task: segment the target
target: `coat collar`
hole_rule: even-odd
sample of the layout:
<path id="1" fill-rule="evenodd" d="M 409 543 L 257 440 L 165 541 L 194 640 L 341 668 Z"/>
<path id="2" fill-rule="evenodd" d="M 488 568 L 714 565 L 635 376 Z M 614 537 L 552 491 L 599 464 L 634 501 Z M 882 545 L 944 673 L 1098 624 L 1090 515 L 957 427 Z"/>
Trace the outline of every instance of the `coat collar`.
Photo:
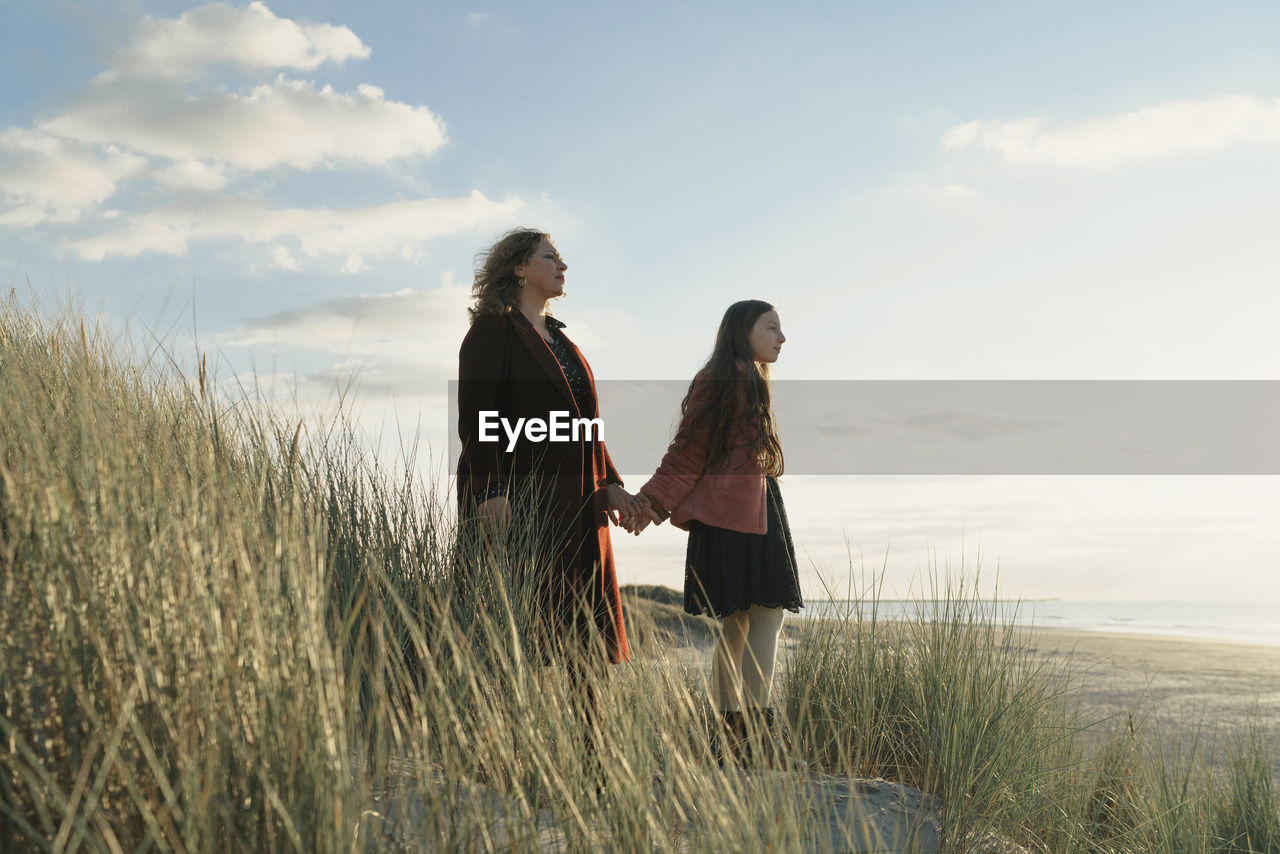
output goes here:
<path id="1" fill-rule="evenodd" d="M 552 381 L 560 393 L 576 412 L 577 408 L 566 377 L 558 361 L 546 342 L 529 321 L 519 310 L 511 310 L 507 315 L 518 334 L 520 340 L 535 362 Z M 561 322 L 548 317 L 548 323 L 555 323 L 557 330 L 565 325 Z"/>

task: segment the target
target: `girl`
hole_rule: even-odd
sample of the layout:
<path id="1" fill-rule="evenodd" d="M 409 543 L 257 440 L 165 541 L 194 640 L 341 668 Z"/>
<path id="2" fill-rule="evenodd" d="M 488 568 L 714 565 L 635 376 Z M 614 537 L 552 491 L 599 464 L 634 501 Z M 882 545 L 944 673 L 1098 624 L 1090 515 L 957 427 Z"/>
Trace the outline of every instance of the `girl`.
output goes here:
<path id="1" fill-rule="evenodd" d="M 668 518 L 688 532 L 684 608 L 691 614 L 707 614 L 721 619 L 723 629 L 713 657 L 712 684 L 732 752 L 741 754 L 748 731 L 763 723 L 766 747 L 777 748 L 771 690 L 777 644 L 785 609 L 797 612 L 802 606 L 794 548 L 776 478 L 783 473 L 783 458 L 771 404 L 769 366 L 777 360 L 785 339 L 777 310 L 765 301 L 749 300 L 730 305 L 720 324 L 711 358 L 695 377 L 683 401 L 681 426 L 656 472 L 639 493 L 642 508 L 655 523 Z"/>

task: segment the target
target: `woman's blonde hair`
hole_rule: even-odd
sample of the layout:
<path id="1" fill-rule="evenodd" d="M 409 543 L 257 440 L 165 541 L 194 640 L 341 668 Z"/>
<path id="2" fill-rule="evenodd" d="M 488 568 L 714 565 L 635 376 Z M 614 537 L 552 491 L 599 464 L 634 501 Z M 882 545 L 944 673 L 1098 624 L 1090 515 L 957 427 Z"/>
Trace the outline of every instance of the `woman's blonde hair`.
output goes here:
<path id="1" fill-rule="evenodd" d="M 523 228 L 518 228 L 506 233 L 487 249 L 477 254 L 472 291 L 473 305 L 468 308 L 469 320 L 474 322 L 477 317 L 487 314 L 503 315 L 514 309 L 518 303 L 519 283 L 515 273 L 515 268 L 529 261 L 542 241 L 551 239 L 549 234 L 538 230 Z"/>

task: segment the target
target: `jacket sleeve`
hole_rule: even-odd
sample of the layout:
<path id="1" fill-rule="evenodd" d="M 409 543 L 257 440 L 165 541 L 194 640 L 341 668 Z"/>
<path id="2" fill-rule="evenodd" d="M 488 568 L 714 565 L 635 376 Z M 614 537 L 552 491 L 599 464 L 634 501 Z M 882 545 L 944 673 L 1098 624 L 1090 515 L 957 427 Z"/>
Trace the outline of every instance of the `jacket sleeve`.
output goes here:
<path id="1" fill-rule="evenodd" d="M 494 316 L 481 316 L 475 320 L 460 346 L 458 376 L 458 433 L 467 470 L 470 476 L 472 490 L 483 491 L 489 483 L 504 482 L 509 479 L 509 461 L 503 451 L 503 441 L 479 442 L 479 419 L 481 411 L 499 411 L 507 383 L 504 373 L 509 362 L 509 343 L 503 327 L 505 319 Z M 501 438 L 501 429 L 494 431 Z"/>
<path id="2" fill-rule="evenodd" d="M 705 435 L 693 435 L 689 415 L 698 411 L 709 396 L 711 388 L 710 380 L 700 374 L 693 382 L 688 406 L 675 437 L 654 474 L 639 492 L 656 499 L 669 511 L 673 511 L 692 490 L 705 471 L 707 464 L 708 449 Z"/>
<path id="3" fill-rule="evenodd" d="M 611 484 L 616 484 L 624 487 L 624 483 L 612 461 L 607 449 L 602 442 L 600 446 L 603 459 L 603 468 L 604 474 L 597 482 L 597 488 L 602 489 Z"/>

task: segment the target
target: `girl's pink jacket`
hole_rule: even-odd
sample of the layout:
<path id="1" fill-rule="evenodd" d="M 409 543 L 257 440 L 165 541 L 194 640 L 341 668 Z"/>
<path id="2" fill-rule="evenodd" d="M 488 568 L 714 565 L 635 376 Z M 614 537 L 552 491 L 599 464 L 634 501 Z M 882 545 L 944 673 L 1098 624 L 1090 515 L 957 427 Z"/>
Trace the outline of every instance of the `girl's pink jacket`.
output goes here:
<path id="1" fill-rule="evenodd" d="M 671 512 L 671 523 L 686 530 L 690 520 L 745 533 L 767 534 L 766 495 L 766 476 L 751 446 L 746 430 L 740 427 L 732 442 L 729 458 L 714 468 L 707 467 L 707 444 L 704 437 L 692 437 L 687 414 L 679 426 L 676 436 L 651 479 L 640 489 L 640 493 L 655 499 Z M 710 394 L 711 382 L 705 369 L 694 378 L 688 412 L 694 412 Z"/>

